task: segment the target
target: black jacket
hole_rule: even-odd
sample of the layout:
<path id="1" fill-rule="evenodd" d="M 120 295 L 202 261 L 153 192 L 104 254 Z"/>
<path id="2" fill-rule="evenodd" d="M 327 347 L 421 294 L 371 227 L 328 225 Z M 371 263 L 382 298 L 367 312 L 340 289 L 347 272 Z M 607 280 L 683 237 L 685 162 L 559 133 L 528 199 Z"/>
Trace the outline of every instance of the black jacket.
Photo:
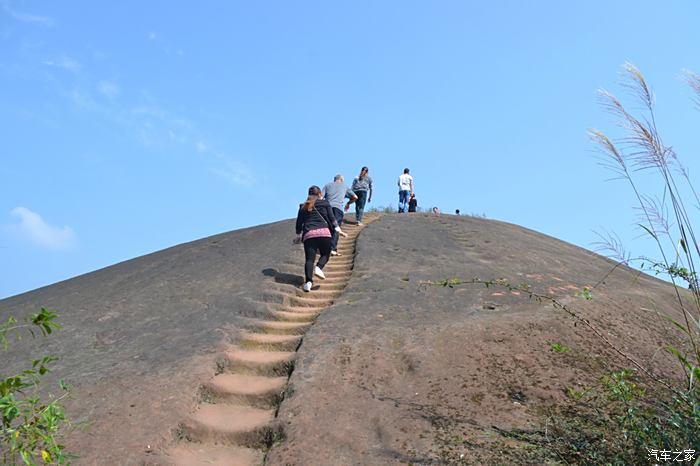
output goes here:
<path id="1" fill-rule="evenodd" d="M 327 200 L 323 199 L 320 199 L 315 202 L 314 208 L 309 213 L 302 205 L 299 210 L 296 222 L 296 233 L 299 234 L 305 233 L 311 230 L 322 228 L 327 228 L 331 229 L 338 226 L 337 222 L 333 214 L 332 209 Z"/>

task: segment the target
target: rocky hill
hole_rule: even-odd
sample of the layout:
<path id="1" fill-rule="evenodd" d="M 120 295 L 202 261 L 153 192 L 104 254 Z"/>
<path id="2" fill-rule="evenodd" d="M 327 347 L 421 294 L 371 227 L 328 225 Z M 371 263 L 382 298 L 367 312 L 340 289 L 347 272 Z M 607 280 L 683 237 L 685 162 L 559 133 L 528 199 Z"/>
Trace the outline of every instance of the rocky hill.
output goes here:
<path id="1" fill-rule="evenodd" d="M 413 214 L 379 216 L 363 228 L 346 224 L 350 236 L 341 243 L 342 255 L 329 261 L 325 280 L 317 280 L 311 293 L 302 293 L 303 251 L 292 243 L 292 220 L 222 234 L 154 253 L 0 302 L 0 318 L 21 317 L 43 306 L 57 310 L 64 329 L 46 340 L 21 340 L 3 355 L 2 373 L 19 370 L 28 357 L 39 353 L 59 356 L 51 380 L 64 379 L 75 388 L 66 406 L 76 427 L 67 438 L 68 450 L 81 455 L 73 464 L 268 464 L 273 465 L 516 464 L 532 461 L 522 440 L 504 433 L 542 429 L 547 409 L 565 401 L 567 388 L 580 388 L 595 380 L 600 369 L 625 365 L 599 337 L 547 301 L 532 300 L 525 293 L 481 284 L 435 285 L 448 279 L 504 279 L 515 285 L 525 283 L 538 294 L 554 297 L 600 328 L 619 349 L 656 368 L 672 367 L 672 361 L 657 352 L 666 323 L 656 312 L 673 300 L 673 289 L 665 283 L 615 264 L 593 253 L 521 227 L 481 218 Z M 574 296 L 585 286 L 595 287 L 591 302 Z M 558 346 L 568 348 L 565 354 L 551 349 Z"/>

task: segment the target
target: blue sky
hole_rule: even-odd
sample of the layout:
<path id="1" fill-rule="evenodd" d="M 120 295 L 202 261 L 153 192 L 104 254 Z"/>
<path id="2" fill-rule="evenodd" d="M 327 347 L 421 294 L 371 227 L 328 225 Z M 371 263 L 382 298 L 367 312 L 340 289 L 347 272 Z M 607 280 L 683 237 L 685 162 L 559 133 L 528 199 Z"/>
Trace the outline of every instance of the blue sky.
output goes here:
<path id="1" fill-rule="evenodd" d="M 673 146 L 693 174 L 700 117 L 680 76 L 683 69 L 700 71 L 698 2 L 413 1 L 123 2 L 0 0 L 0 233 L 0 297 L 9 296 L 163 248 L 221 232 L 293 217 L 309 185 L 327 183 L 338 172 L 351 179 L 366 164 L 376 184 L 373 205 L 397 205 L 396 179 L 404 167 L 411 167 L 420 206 L 475 214 L 519 224 L 588 248 L 597 239 L 594 230 L 616 231 L 634 253 L 647 247 L 636 239 L 633 197 L 624 184 L 605 181 L 612 175 L 599 166 L 585 130 L 593 126 L 617 134 L 610 116 L 600 108 L 595 92 L 602 87 L 620 94 L 619 71 L 627 60 L 642 69 L 657 96 L 659 125 L 667 143 Z"/>

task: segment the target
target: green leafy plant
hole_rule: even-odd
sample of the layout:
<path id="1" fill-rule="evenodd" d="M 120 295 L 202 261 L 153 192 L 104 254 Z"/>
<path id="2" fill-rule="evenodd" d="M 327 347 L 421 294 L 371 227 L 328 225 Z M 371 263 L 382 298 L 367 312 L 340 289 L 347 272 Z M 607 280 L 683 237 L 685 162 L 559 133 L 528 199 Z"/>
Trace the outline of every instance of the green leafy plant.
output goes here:
<path id="1" fill-rule="evenodd" d="M 50 355 L 31 360 L 31 367 L 11 376 L 0 373 L 0 414 L 2 418 L 2 429 L 0 433 L 0 457 L 3 465 L 22 464 L 28 465 L 45 464 L 66 464 L 67 458 L 63 451 L 64 447 L 57 438 L 59 432 L 68 422 L 65 411 L 60 402 L 69 394 L 69 387 L 62 381 L 58 382 L 63 395 L 57 398 L 49 395 L 48 400 L 43 399 L 40 393 L 41 378 L 51 371 L 51 365 L 56 359 Z M 0 325 L 0 342 L 6 352 L 8 348 L 10 337 L 21 338 L 24 332 L 34 337 L 38 335 L 47 336 L 62 327 L 56 322 L 57 313 L 43 307 L 40 312 L 31 315 L 21 322 L 12 317 Z"/>
<path id="2" fill-rule="evenodd" d="M 554 352 L 559 353 L 567 353 L 571 351 L 571 348 L 567 346 L 557 342 L 550 342 L 550 347 Z"/>
<path id="3" fill-rule="evenodd" d="M 591 287 L 584 286 L 580 291 L 576 293 L 576 296 L 584 299 L 589 301 L 593 299 L 592 291 Z"/>

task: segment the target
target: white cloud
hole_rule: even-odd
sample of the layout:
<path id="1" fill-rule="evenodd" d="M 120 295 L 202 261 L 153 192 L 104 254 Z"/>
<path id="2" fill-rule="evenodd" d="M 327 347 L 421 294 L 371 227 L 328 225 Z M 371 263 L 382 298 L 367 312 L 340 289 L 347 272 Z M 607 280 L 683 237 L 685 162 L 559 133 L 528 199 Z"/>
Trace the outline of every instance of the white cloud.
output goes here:
<path id="1" fill-rule="evenodd" d="M 71 101 L 78 107 L 90 109 L 96 109 L 97 106 L 94 100 L 89 93 L 77 88 L 73 88 L 68 94 Z"/>
<path id="2" fill-rule="evenodd" d="M 197 131 L 193 123 L 188 119 L 171 114 L 155 104 L 150 104 L 132 108 L 126 121 L 128 125 L 136 130 L 137 136 L 141 139 L 143 143 L 150 146 L 157 145 L 162 146 L 169 143 L 175 143 L 180 145 L 190 144 L 192 139 L 196 138 Z"/>
<path id="3" fill-rule="evenodd" d="M 207 151 L 208 149 L 208 145 L 201 141 L 198 141 L 195 146 L 196 149 L 198 153 L 203 153 Z"/>
<path id="4" fill-rule="evenodd" d="M 211 169 L 212 172 L 237 187 L 249 187 L 253 185 L 254 181 L 254 176 L 251 170 L 244 164 L 236 161 L 226 160 L 223 168 Z"/>
<path id="5" fill-rule="evenodd" d="M 75 73 L 79 72 L 82 68 L 82 64 L 76 60 L 66 56 L 64 56 L 56 60 L 45 60 L 41 63 L 46 66 L 55 67 L 67 70 Z"/>
<path id="6" fill-rule="evenodd" d="M 10 230 L 16 233 L 23 239 L 43 248 L 54 250 L 68 250 L 73 248 L 76 244 L 76 236 L 72 228 L 65 226 L 61 228 L 52 226 L 46 223 L 40 215 L 24 207 L 18 207 L 9 212 L 19 219 L 19 223 L 10 226 Z"/>
<path id="7" fill-rule="evenodd" d="M 157 36 L 156 32 L 152 31 L 148 33 L 148 39 L 151 40 L 155 40 Z"/>
<path id="8" fill-rule="evenodd" d="M 31 14 L 16 11 L 9 7 L 9 1 L 0 1 L 0 7 L 12 18 L 19 21 L 37 24 L 41 26 L 50 27 L 55 26 L 55 20 L 50 17 Z"/>
<path id="9" fill-rule="evenodd" d="M 121 91 L 118 85 L 111 81 L 104 80 L 99 82 L 98 87 L 99 92 L 111 100 L 112 100 L 120 95 Z"/>

